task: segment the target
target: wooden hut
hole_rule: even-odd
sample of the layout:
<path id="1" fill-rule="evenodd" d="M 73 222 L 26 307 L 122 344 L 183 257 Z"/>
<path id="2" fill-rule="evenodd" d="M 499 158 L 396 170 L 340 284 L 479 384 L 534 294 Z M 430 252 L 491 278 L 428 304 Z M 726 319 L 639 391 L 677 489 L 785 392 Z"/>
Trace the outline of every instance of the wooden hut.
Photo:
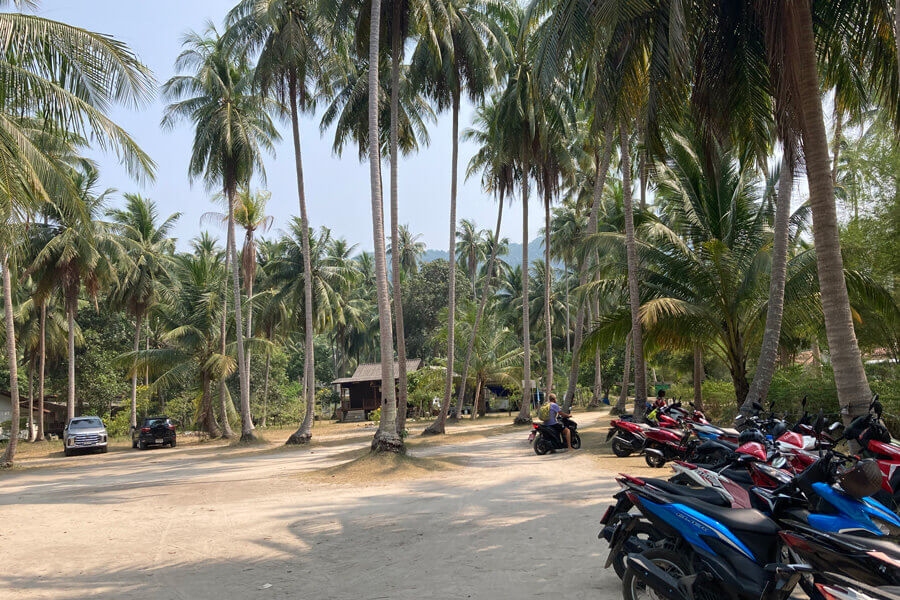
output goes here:
<path id="1" fill-rule="evenodd" d="M 341 405 L 337 412 L 340 421 L 359 421 L 366 420 L 370 411 L 380 408 L 382 400 L 381 391 L 381 363 L 365 363 L 358 366 L 352 376 L 336 379 L 331 383 L 340 388 Z M 417 371 L 422 363 L 421 359 L 407 359 L 407 373 Z M 399 365 L 396 360 L 393 364 L 393 374 L 396 386 L 398 381 L 399 373 Z"/>

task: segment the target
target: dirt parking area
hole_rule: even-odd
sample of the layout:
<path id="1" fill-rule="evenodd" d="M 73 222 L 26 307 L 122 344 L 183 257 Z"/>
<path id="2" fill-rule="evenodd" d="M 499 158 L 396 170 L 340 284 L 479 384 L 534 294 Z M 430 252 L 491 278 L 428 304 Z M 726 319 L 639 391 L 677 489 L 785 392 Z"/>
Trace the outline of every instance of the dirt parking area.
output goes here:
<path id="1" fill-rule="evenodd" d="M 282 449 L 273 443 L 250 448 L 201 446 L 89 457 L 78 463 L 53 464 L 55 458 L 33 459 L 34 468 L 0 473 L 0 547 L 4 548 L 0 584 L 2 598 L 190 599 L 259 598 L 371 599 L 468 598 L 514 599 L 559 596 L 570 598 L 619 598 L 620 583 L 613 573 L 602 569 L 607 547 L 597 539 L 600 517 L 616 488 L 614 474 L 641 459 L 615 460 L 603 447 L 605 416 L 599 412 L 576 415 L 587 443 L 582 451 L 537 457 L 527 443 L 528 429 L 510 427 L 507 419 L 480 423 L 437 441 L 411 439 L 409 458 L 374 461 L 364 457 L 370 432 L 344 432 L 306 448 Z"/>

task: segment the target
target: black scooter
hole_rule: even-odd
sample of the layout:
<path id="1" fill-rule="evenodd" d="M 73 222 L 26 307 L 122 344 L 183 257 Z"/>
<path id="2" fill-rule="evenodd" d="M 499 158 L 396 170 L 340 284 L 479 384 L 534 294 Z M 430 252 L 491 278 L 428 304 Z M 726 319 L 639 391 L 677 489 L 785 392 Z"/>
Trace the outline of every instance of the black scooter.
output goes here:
<path id="1" fill-rule="evenodd" d="M 567 445 L 563 432 L 543 423 L 536 423 L 533 425 L 536 434 L 533 443 L 533 447 L 536 454 L 540 456 L 548 453 L 554 450 L 566 449 Z M 571 444 L 573 449 L 579 449 L 581 445 L 580 437 L 577 432 L 577 424 L 569 418 L 563 417 L 558 417 L 558 422 L 571 431 Z"/>

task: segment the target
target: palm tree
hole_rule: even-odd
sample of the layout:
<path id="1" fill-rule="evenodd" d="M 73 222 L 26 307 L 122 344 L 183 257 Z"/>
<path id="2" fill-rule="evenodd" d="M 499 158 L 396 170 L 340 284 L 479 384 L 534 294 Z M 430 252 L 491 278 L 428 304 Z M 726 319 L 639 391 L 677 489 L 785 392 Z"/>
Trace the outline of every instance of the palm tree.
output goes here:
<path id="1" fill-rule="evenodd" d="M 250 405 L 249 375 L 245 358 L 240 286 L 234 231 L 234 204 L 238 186 L 247 184 L 254 172 L 264 175 L 262 151 L 272 151 L 274 141 L 279 138 L 270 116 L 274 102 L 256 93 L 254 87 L 254 72 L 249 68 L 243 49 L 227 45 L 211 23 L 203 34 L 188 32 L 183 41 L 184 50 L 174 64 L 179 71 L 194 70 L 191 74 L 174 76 L 164 86 L 164 94 L 175 101 L 167 107 L 162 123 L 164 128 L 172 128 L 178 120 L 186 119 L 194 125 L 195 133 L 189 172 L 191 179 L 203 177 L 209 186 L 219 185 L 228 202 L 228 252 L 231 264 L 241 402 L 242 440 L 250 440 L 255 438 Z"/>
<path id="2" fill-rule="evenodd" d="M 781 324 L 784 306 L 784 292 L 787 270 L 787 259 L 790 228 L 790 203 L 793 180 L 793 172 L 792 148 L 785 148 L 778 179 L 778 189 L 775 201 L 775 218 L 768 309 L 766 315 L 766 322 L 757 367 L 742 409 L 749 410 L 754 402 L 762 403 L 766 398 L 775 368 L 781 331 Z M 698 369 L 702 370 L 702 361 L 699 357 L 699 344 L 695 353 L 695 396 L 701 378 Z"/>
<path id="3" fill-rule="evenodd" d="M 479 149 L 470 161 L 467 173 L 467 178 L 482 169 L 482 186 L 485 190 L 496 194 L 498 199 L 498 214 L 495 230 L 486 241 L 489 257 L 486 267 L 484 285 L 469 340 L 462 372 L 462 376 L 455 416 L 459 419 L 461 414 L 469 368 L 475 348 L 475 341 L 491 290 L 497 256 L 507 253 L 500 237 L 504 200 L 507 193 L 511 191 L 514 179 L 514 152 L 509 148 L 504 146 L 501 124 L 497 121 L 496 103 L 492 100 L 478 107 L 475 119 L 476 127 L 463 132 L 465 139 L 480 142 Z M 473 293 L 475 281 L 473 272 Z"/>
<path id="4" fill-rule="evenodd" d="M 75 416 L 75 321 L 80 293 L 84 289 L 95 304 L 101 287 L 116 280 L 116 261 L 122 254 L 122 246 L 112 237 L 108 224 L 99 220 L 104 211 L 106 198 L 113 190 L 108 189 L 98 195 L 94 189 L 100 176 L 91 166 L 84 172 L 74 174 L 72 185 L 78 191 L 79 201 L 76 206 L 48 205 L 47 209 L 51 216 L 50 236 L 45 246 L 40 250 L 29 268 L 29 272 L 44 270 L 47 275 L 38 282 L 40 296 L 46 296 L 52 288 L 58 286 L 62 291 L 68 323 L 68 374 L 67 413 L 69 420 Z"/>
<path id="5" fill-rule="evenodd" d="M 181 213 L 174 213 L 160 223 L 156 203 L 137 194 L 125 194 L 126 206 L 109 212 L 119 243 L 124 247 L 127 258 L 112 296 L 114 305 L 127 308 L 135 320 L 134 353 L 139 350 L 141 328 L 143 319 L 158 300 L 163 277 L 170 265 L 175 242 L 169 235 Z M 136 395 L 137 391 L 137 371 L 133 369 L 131 396 L 131 428 L 137 427 Z"/>
<path id="6" fill-rule="evenodd" d="M 1 269 L 10 286 L 4 286 L 7 332 L 14 331 L 10 268 L 18 225 L 27 221 L 38 202 L 47 201 L 53 193 L 58 205 L 71 203 L 78 193 L 69 180 L 69 172 L 55 165 L 56 159 L 30 133 L 36 115 L 52 115 L 54 129 L 66 129 L 70 139 L 90 137 L 98 147 L 115 150 L 132 175 L 152 174 L 153 164 L 126 132 L 109 119 L 105 111 L 115 103 L 143 105 L 151 96 L 154 85 L 150 72 L 125 45 L 110 37 L 39 16 L 17 12 L 0 13 L 0 27 L 5 31 L 0 54 L 0 70 L 4 73 L 3 102 L 0 108 L 0 128 L 4 142 L 0 148 L 0 161 L 5 167 L 0 178 L 0 225 L 5 229 Z M 15 336 L 10 334 L 7 339 L 10 361 L 11 402 L 15 413 L 14 428 L 18 426 L 18 391 Z M 16 448 L 17 431 L 13 431 L 0 465 L 12 465 Z M 27 4 L 16 2 L 16 8 Z"/>
<path id="7" fill-rule="evenodd" d="M 478 229 L 473 220 L 463 218 L 456 234 L 457 238 L 456 260 L 465 263 L 468 276 L 472 284 L 473 295 L 476 293 L 476 277 L 478 265 L 486 259 L 486 249 L 485 238 L 487 231 Z"/>
<path id="8" fill-rule="evenodd" d="M 410 230 L 408 225 L 400 225 L 398 231 L 399 241 L 397 253 L 398 253 L 401 271 L 405 275 L 414 275 L 418 270 L 418 262 L 424 254 L 426 249 L 425 243 L 420 241 L 422 236 L 421 234 L 413 234 Z M 394 252 L 394 245 L 390 244 L 386 251 L 393 256 Z"/>
<path id="9" fill-rule="evenodd" d="M 328 83 L 325 74 L 326 53 L 323 44 L 324 23 L 315 4 L 306 0 L 243 0 L 230 12 L 231 31 L 237 40 L 247 39 L 252 50 L 260 50 L 255 74 L 264 94 L 273 93 L 280 103 L 288 105 L 290 114 L 304 253 L 307 257 L 306 272 L 310 271 L 308 260 L 310 250 L 308 237 L 309 223 L 306 201 L 299 124 L 299 113 L 314 110 L 318 90 Z M 287 444 L 303 444 L 311 439 L 312 407 L 314 403 L 314 388 L 315 374 L 312 323 L 308 321 L 305 325 L 304 378 L 308 385 L 304 393 L 307 411 L 297 431 L 287 439 Z M 309 284 L 304 291 L 305 316 L 312 317 L 313 290 Z"/>
<path id="10" fill-rule="evenodd" d="M 173 386 L 184 387 L 197 393 L 198 403 L 197 423 L 212 436 L 218 431 L 210 391 L 213 379 L 224 379 L 236 369 L 235 361 L 232 357 L 219 353 L 220 313 L 225 310 L 224 297 L 218 292 L 229 275 L 223 264 L 223 252 L 202 240 L 194 240 L 194 253 L 177 255 L 170 274 L 172 287 L 167 295 L 167 301 L 156 312 L 167 330 L 161 340 L 163 347 L 137 351 L 123 355 L 121 360 L 136 370 L 148 369 L 155 377 L 150 389 L 163 391 Z"/>
<path id="11" fill-rule="evenodd" d="M 248 297 L 248 303 L 246 335 L 248 339 L 253 338 L 253 307 L 254 285 L 257 269 L 257 246 L 256 233 L 260 231 L 265 232 L 269 230 L 274 222 L 274 217 L 265 215 L 265 207 L 271 195 L 268 191 L 258 191 L 253 193 L 246 187 L 238 193 L 234 213 L 235 222 L 244 229 L 245 235 L 241 253 L 244 286 Z M 250 350 L 249 347 L 246 353 L 246 360 L 249 378 Z"/>
<path id="12" fill-rule="evenodd" d="M 450 108 L 452 115 L 452 135 L 450 198 L 449 264 L 447 368 L 442 413 L 447 413 L 453 389 L 455 351 L 456 271 L 456 247 L 457 225 L 456 213 L 459 141 L 459 113 L 462 96 L 466 94 L 473 102 L 479 101 L 496 82 L 495 72 L 490 47 L 496 44 L 496 29 L 489 16 L 482 8 L 482 3 L 475 0 L 443 0 L 440 4 L 446 20 L 434 36 L 423 36 L 417 45 L 411 60 L 414 75 L 423 85 L 428 96 L 434 99 L 440 111 Z M 443 419 L 438 419 L 424 433 L 443 433 Z"/>

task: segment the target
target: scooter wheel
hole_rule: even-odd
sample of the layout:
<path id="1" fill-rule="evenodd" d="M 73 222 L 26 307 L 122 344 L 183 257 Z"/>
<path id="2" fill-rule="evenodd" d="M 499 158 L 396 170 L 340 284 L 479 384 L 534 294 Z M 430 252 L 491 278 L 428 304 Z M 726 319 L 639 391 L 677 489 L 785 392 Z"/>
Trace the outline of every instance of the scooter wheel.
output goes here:
<path id="1" fill-rule="evenodd" d="M 666 549 L 652 549 L 641 554 L 655 565 L 673 577 L 677 579 L 690 574 L 690 569 L 682 555 L 672 550 Z M 637 600 L 647 597 L 648 588 L 646 584 L 632 568 L 626 568 L 622 579 L 623 585 L 623 600 Z"/>
<path id="2" fill-rule="evenodd" d="M 617 435 L 612 438 L 611 447 L 614 454 L 618 457 L 623 458 L 629 456 L 633 453 L 632 449 Z"/>
<path id="3" fill-rule="evenodd" d="M 581 438 L 577 433 L 573 432 L 571 435 L 571 445 L 573 449 L 577 450 L 581 448 Z"/>
<path id="4" fill-rule="evenodd" d="M 656 529 L 648 523 L 640 522 L 634 528 L 631 533 L 631 537 L 636 537 L 648 543 L 654 543 L 663 538 Z M 613 558 L 612 566 L 617 576 L 621 579 L 624 577 L 626 571 L 625 560 L 626 552 L 621 552 Z"/>
<path id="5" fill-rule="evenodd" d="M 534 450 L 537 455 L 541 456 L 545 455 L 552 449 L 550 443 L 545 439 L 543 435 L 538 435 L 535 439 L 533 445 Z"/>
<path id="6" fill-rule="evenodd" d="M 665 464 L 666 461 L 665 458 L 654 453 L 645 453 L 645 461 L 648 466 L 652 468 L 662 468 Z"/>

